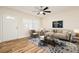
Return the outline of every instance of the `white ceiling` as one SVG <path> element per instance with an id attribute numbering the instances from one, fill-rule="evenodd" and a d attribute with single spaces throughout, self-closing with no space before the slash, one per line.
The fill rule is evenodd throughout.
<path id="1" fill-rule="evenodd" d="M 40 17 L 44 17 L 50 14 L 61 12 L 68 9 L 68 8 L 72 8 L 73 7 L 63 6 L 48 6 L 49 8 L 50 11 L 51 9 L 51 13 L 47 13 L 47 15 L 41 15 L 43 14 L 37 15 L 37 12 L 33 12 L 36 11 L 39 9 L 39 6 L 8 6 L 8 8 L 10 8 L 21 11 L 25 13 L 28 13 L 35 16 Z"/>

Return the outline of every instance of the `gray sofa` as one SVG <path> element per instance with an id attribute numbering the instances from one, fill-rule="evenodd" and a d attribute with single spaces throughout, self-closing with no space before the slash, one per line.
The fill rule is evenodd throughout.
<path id="1" fill-rule="evenodd" d="M 55 29 L 49 32 L 45 33 L 45 36 L 50 36 L 52 40 L 52 38 L 55 38 L 60 39 L 67 40 L 71 41 L 74 35 L 75 35 L 73 31 L 72 30 L 62 29 Z"/>

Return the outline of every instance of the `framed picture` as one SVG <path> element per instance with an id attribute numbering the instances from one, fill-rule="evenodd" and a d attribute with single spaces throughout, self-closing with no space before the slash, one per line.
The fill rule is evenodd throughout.
<path id="1" fill-rule="evenodd" d="M 63 28 L 63 21 L 53 21 L 52 23 L 52 27 L 55 28 Z"/>

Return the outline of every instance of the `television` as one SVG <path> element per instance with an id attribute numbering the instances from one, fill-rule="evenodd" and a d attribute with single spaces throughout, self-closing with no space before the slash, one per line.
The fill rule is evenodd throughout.
<path id="1" fill-rule="evenodd" d="M 53 21 L 52 23 L 52 27 L 55 28 L 63 28 L 63 21 Z"/>

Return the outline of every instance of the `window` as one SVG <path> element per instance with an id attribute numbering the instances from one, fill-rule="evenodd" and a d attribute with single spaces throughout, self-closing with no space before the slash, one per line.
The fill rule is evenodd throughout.
<path id="1" fill-rule="evenodd" d="M 31 20 L 24 19 L 23 21 L 25 28 L 30 29 L 38 29 L 40 26 L 40 21 L 38 20 L 33 20 L 29 19 Z"/>

